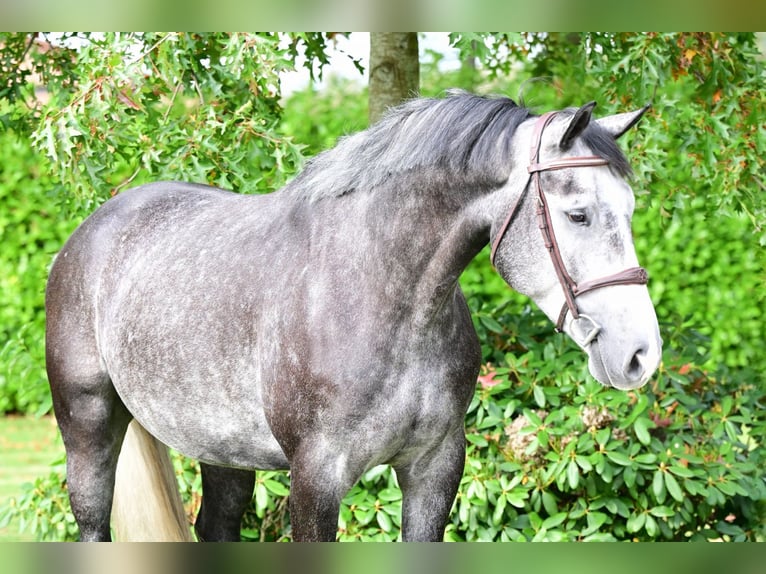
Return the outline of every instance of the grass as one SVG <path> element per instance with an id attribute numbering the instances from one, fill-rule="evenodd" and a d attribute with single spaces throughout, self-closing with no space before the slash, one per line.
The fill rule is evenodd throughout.
<path id="1" fill-rule="evenodd" d="M 5 506 L 9 499 L 21 495 L 23 484 L 32 482 L 37 478 L 47 474 L 52 463 L 63 455 L 63 446 L 54 419 L 50 417 L 39 418 L 22 416 L 0 416 L 0 506 Z M 19 533 L 18 524 L 12 523 L 5 528 L 0 529 L 0 542 L 23 541 L 33 540 L 32 535 Z"/>

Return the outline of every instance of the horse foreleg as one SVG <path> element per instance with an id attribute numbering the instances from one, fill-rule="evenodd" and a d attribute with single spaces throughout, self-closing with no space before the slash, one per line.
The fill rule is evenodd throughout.
<path id="1" fill-rule="evenodd" d="M 463 472 L 465 457 L 465 437 L 462 427 L 453 435 L 448 437 L 438 446 L 412 462 L 395 467 L 399 484 L 402 490 L 403 499 L 402 514 L 402 541 L 442 541 L 449 514 L 457 492 Z"/>
<path id="2" fill-rule="evenodd" d="M 289 504 L 293 541 L 305 542 L 336 541 L 339 510 L 342 498 L 358 477 L 358 474 L 350 470 L 347 457 L 343 453 L 315 448 L 307 448 L 291 460 L 291 480 Z"/>
<path id="3" fill-rule="evenodd" d="M 195 525 L 195 529 L 200 541 L 240 541 L 241 522 L 245 511 L 252 498 L 255 479 L 255 471 L 221 467 L 200 463 L 203 493 L 202 503 Z"/>

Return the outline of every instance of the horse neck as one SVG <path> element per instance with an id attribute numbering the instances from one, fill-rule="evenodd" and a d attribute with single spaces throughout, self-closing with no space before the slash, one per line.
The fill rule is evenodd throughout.
<path id="1" fill-rule="evenodd" d="M 481 193 L 474 190 L 451 190 L 437 177 L 432 177 L 430 188 L 411 185 L 407 182 L 393 183 L 380 197 L 359 195 L 357 208 L 351 207 L 352 216 L 366 227 L 363 234 L 369 241 L 367 256 L 371 257 L 374 265 L 382 264 L 388 270 L 384 281 L 398 283 L 414 299 L 427 306 L 430 302 L 438 306 L 440 298 L 449 296 L 456 286 L 459 276 L 470 262 L 488 242 L 489 228 L 477 215 L 473 205 L 480 199 Z"/>

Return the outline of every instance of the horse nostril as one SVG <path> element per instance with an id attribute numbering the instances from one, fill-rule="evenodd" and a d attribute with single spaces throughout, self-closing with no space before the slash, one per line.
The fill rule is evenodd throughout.
<path id="1" fill-rule="evenodd" d="M 644 362 L 647 354 L 645 349 L 639 348 L 633 355 L 626 366 L 625 373 L 630 379 L 640 379 L 643 375 L 645 370 L 644 366 Z"/>

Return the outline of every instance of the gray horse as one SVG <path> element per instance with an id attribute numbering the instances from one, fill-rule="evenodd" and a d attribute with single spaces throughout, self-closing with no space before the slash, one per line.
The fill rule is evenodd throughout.
<path id="1" fill-rule="evenodd" d="M 145 522 L 137 535 L 129 524 L 114 525 L 123 538 L 177 536 L 190 540 L 164 444 L 201 461 L 204 498 L 195 526 L 202 540 L 238 540 L 242 515 L 252 496 L 255 469 L 291 469 L 290 513 L 293 539 L 300 541 L 335 540 L 340 499 L 367 469 L 380 464 L 392 464 L 403 493 L 402 539 L 440 541 L 461 478 L 465 453 L 464 419 L 480 368 L 480 348 L 458 280 L 466 265 L 490 242 L 495 268 L 512 287 L 527 295 L 588 353 L 591 374 L 605 385 L 633 390 L 647 383 L 660 362 L 661 344 L 655 313 L 633 248 L 630 224 L 635 199 L 625 179 L 631 169 L 614 140 L 639 120 L 644 110 L 591 120 L 592 104 L 539 117 L 508 99 L 453 93 L 442 99 L 415 99 L 392 111 L 379 123 L 317 156 L 284 189 L 264 196 L 244 196 L 201 185 L 169 182 L 140 186 L 108 200 L 77 229 L 55 259 L 47 287 L 47 366 L 55 410 L 66 448 L 69 495 L 82 540 L 109 540 L 113 495 L 116 520 Z"/>

